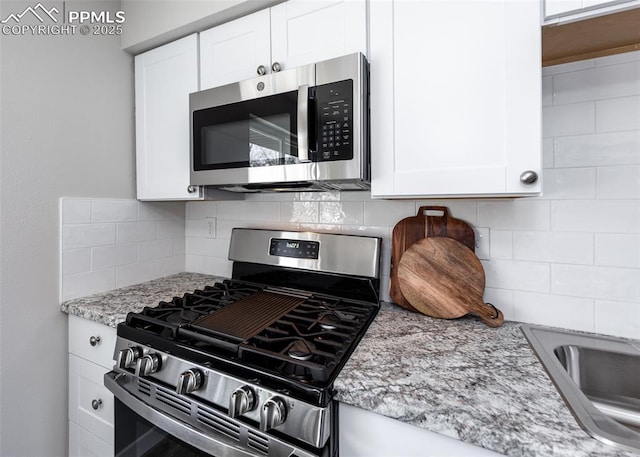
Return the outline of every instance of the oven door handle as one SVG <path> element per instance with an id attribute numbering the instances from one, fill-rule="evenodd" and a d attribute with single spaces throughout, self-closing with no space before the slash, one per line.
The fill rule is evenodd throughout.
<path id="1" fill-rule="evenodd" d="M 247 452 L 230 443 L 227 443 L 221 440 L 205 434 L 178 420 L 168 415 L 158 411 L 132 395 L 123 387 L 117 382 L 124 376 L 112 371 L 105 374 L 104 379 L 105 386 L 113 393 L 115 397 L 134 412 L 157 427 L 179 439 L 186 443 L 199 449 L 217 456 L 230 457 L 255 457 L 256 454 Z"/>

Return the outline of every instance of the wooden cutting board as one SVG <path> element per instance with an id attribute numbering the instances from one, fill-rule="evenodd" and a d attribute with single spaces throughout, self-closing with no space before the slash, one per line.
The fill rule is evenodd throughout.
<path id="1" fill-rule="evenodd" d="M 411 306 L 424 314 L 437 318 L 452 319 L 471 314 L 478 316 L 487 326 L 496 327 L 502 325 L 504 318 L 502 313 L 492 305 L 483 301 L 485 278 L 484 270 L 477 256 L 466 246 L 452 238 L 442 237 L 429 237 L 416 242 L 403 254 L 398 267 L 398 281 L 402 292 Z"/>
<path id="2" fill-rule="evenodd" d="M 450 237 L 464 244 L 473 252 L 475 252 L 475 235 L 472 227 L 464 221 L 450 216 L 447 207 L 439 206 L 423 206 L 418 209 L 417 215 L 403 219 L 395 225 L 392 234 L 391 268 L 390 275 L 390 296 L 395 303 L 409 310 L 417 311 L 405 298 L 399 286 L 398 279 L 398 266 L 405 251 L 418 241 L 427 237 Z"/>

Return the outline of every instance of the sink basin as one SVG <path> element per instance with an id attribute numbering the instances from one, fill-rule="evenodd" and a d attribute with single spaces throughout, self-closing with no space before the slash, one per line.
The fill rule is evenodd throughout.
<path id="1" fill-rule="evenodd" d="M 635 451 L 640 450 L 640 342 L 610 337 L 563 330 L 524 325 L 521 329 L 536 354 L 556 387 L 582 428 L 595 438 L 609 445 Z"/>

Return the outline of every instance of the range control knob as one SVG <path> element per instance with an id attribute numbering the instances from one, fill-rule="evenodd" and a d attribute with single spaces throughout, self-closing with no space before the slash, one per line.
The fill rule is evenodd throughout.
<path id="1" fill-rule="evenodd" d="M 139 377 L 142 376 L 147 376 L 151 374 L 156 373 L 161 367 L 161 357 L 157 354 L 146 354 L 139 358 L 136 363 L 135 371 L 135 375 Z"/>
<path id="2" fill-rule="evenodd" d="M 247 386 L 243 386 L 238 388 L 231 394 L 229 406 L 229 416 L 234 418 L 244 414 L 254 409 L 256 405 L 256 395 L 251 387 Z"/>
<path id="3" fill-rule="evenodd" d="M 117 358 L 117 366 L 122 369 L 131 368 L 135 365 L 137 361 L 143 354 L 142 348 L 138 347 L 130 347 L 119 351 Z"/>
<path id="4" fill-rule="evenodd" d="M 274 428 L 284 423 L 287 415 L 287 409 L 284 400 L 278 397 L 272 397 L 263 404 L 260 414 L 260 430 L 264 432 Z"/>
<path id="5" fill-rule="evenodd" d="M 180 375 L 176 389 L 177 394 L 188 394 L 193 392 L 197 390 L 201 387 L 203 382 L 204 376 L 201 370 L 194 368 L 192 368 L 185 371 Z"/>

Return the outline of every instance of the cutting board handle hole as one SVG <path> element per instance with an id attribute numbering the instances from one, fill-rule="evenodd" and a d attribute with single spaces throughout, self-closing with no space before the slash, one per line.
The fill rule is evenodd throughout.
<path id="1" fill-rule="evenodd" d="M 433 207 L 425 206 L 420 208 L 417 215 L 421 215 L 432 217 L 447 217 L 448 212 L 446 207 Z"/>

